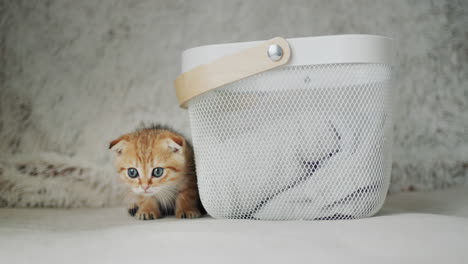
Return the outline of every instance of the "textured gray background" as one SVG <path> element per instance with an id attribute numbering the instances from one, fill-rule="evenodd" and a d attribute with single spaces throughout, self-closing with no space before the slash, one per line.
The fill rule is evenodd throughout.
<path id="1" fill-rule="evenodd" d="M 159 122 L 168 124 L 188 134 L 190 130 L 187 113 L 178 108 L 172 82 L 179 72 L 181 51 L 190 47 L 207 44 L 267 39 L 275 36 L 294 37 L 350 33 L 378 34 L 393 37 L 397 48 L 394 91 L 395 113 L 395 138 L 393 179 L 392 190 L 429 189 L 468 182 L 468 29 L 468 1 L 373 1 L 369 0 L 345 1 L 285 1 L 277 0 L 237 1 L 214 1 L 88 0 L 10 1 L 0 0 L 0 137 L 1 161 L 5 162 L 16 157 L 51 152 L 76 161 L 85 161 L 98 167 L 106 167 L 111 157 L 106 148 L 109 141 L 145 122 Z"/>

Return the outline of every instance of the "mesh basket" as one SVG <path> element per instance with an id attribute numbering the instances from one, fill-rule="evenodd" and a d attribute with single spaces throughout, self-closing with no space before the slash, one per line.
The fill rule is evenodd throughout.
<path id="1" fill-rule="evenodd" d="M 216 218 L 279 220 L 302 219 L 306 220 L 347 219 L 359 218 L 373 215 L 382 207 L 389 185 L 391 162 L 392 127 L 389 94 L 389 84 L 391 69 L 388 63 L 330 63 L 306 65 L 287 65 L 257 74 L 222 86 L 194 97 L 188 103 L 200 195 L 203 204 L 209 214 Z"/>

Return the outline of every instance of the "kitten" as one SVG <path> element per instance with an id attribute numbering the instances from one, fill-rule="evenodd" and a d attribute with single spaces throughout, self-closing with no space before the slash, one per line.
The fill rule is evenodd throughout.
<path id="1" fill-rule="evenodd" d="M 126 134 L 111 142 L 109 148 L 116 153 L 116 166 L 121 179 L 130 189 L 128 200 L 129 204 L 128 212 L 137 219 L 146 220 L 161 218 L 166 213 L 174 211 L 177 218 L 199 218 L 203 211 L 198 192 L 193 152 L 191 145 L 179 134 L 165 127 L 159 126 L 148 127 L 132 133 Z"/>

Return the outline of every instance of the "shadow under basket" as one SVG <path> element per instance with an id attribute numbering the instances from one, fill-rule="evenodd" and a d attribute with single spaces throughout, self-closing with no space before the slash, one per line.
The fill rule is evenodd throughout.
<path id="1" fill-rule="evenodd" d="M 202 202 L 208 213 L 216 218 L 274 220 L 322 220 L 362 218 L 373 215 L 381 208 L 387 193 L 390 180 L 392 133 L 390 90 L 391 68 L 390 63 L 392 54 L 391 40 L 384 37 L 365 35 L 342 35 L 334 36 L 288 39 L 276 38 L 269 41 L 226 44 L 207 46 L 190 49 L 184 52 L 182 58 L 182 73 L 175 82 L 180 105 L 188 108 L 195 154 L 199 190 Z"/>

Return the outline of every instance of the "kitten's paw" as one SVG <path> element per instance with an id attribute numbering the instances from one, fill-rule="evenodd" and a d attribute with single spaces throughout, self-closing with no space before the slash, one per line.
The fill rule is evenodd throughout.
<path id="1" fill-rule="evenodd" d="M 194 209 L 186 210 L 176 210 L 176 217 L 179 218 L 186 219 L 199 218 L 201 217 L 201 213 L 200 212 L 197 208 L 192 208 Z"/>
<path id="2" fill-rule="evenodd" d="M 132 205 L 134 206 L 130 206 L 128 209 L 128 213 L 132 216 L 136 216 L 135 215 L 137 212 L 139 208 L 137 205 Z"/>
<path id="3" fill-rule="evenodd" d="M 135 215 L 135 218 L 139 220 L 152 220 L 157 219 L 161 217 L 160 214 L 155 211 L 137 211 Z"/>

